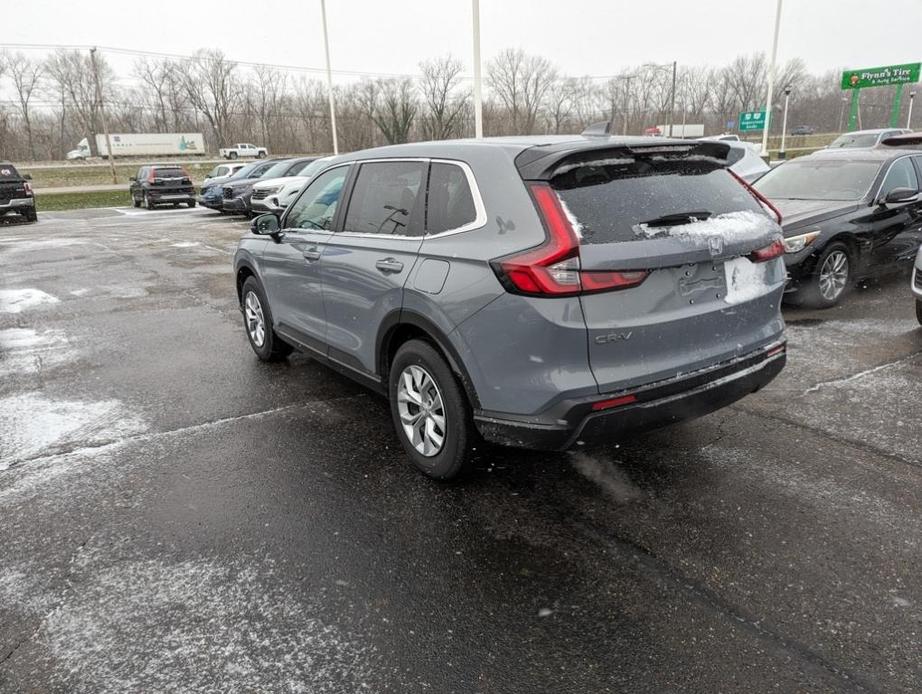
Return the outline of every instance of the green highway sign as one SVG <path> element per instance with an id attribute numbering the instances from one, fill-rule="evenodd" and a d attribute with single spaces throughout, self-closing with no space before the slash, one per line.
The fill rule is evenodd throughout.
<path id="1" fill-rule="evenodd" d="M 738 129 L 741 131 L 750 131 L 763 130 L 765 126 L 766 115 L 764 111 L 756 111 L 752 112 L 742 112 L 739 114 Z"/>
<path id="2" fill-rule="evenodd" d="M 846 71 L 842 73 L 841 89 L 858 89 L 870 87 L 893 85 L 918 82 L 920 78 L 920 63 L 912 63 Z"/>

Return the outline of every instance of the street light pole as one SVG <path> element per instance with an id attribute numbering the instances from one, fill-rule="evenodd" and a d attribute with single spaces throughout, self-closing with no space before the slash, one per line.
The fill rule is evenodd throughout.
<path id="1" fill-rule="evenodd" d="M 474 105 L 475 127 L 475 137 L 479 139 L 483 137 L 482 94 L 480 30 L 480 23 L 479 0 L 472 0 L 473 30 L 473 56 L 474 82 L 473 87 Z"/>
<path id="2" fill-rule="evenodd" d="M 844 117 L 846 104 L 848 103 L 848 97 L 842 97 L 841 99 L 842 105 L 840 111 L 840 115 L 838 128 L 838 132 L 842 132 L 844 125 Z"/>
<path id="3" fill-rule="evenodd" d="M 334 98 L 332 84 L 332 79 L 330 57 L 326 16 L 325 5 L 325 0 L 320 0 L 321 4 L 323 34 L 326 63 L 326 78 L 330 113 L 333 149 L 334 155 L 338 155 L 338 145 Z"/>
<path id="4" fill-rule="evenodd" d="M 911 129 L 911 121 L 915 91 L 910 91 L 909 97 L 910 101 L 909 102 L 907 120 L 906 125 L 906 129 Z"/>
<path id="5" fill-rule="evenodd" d="M 623 134 L 625 137 L 628 133 L 628 120 L 630 105 L 630 85 L 635 76 L 633 75 L 629 75 L 624 78 L 626 83 L 624 115 L 623 122 Z"/>
<path id="6" fill-rule="evenodd" d="M 670 107 L 669 130 L 669 137 L 673 137 L 673 127 L 675 106 L 676 90 L 676 81 L 677 63 L 675 60 L 672 65 L 672 79 L 671 92 Z"/>
<path id="7" fill-rule="evenodd" d="M 781 141 L 779 155 L 779 159 L 785 159 L 786 157 L 785 145 L 787 128 L 788 107 L 789 101 L 789 97 L 792 87 L 789 85 L 786 85 L 783 92 L 785 97 L 784 104 L 783 119 Z"/>
<path id="8" fill-rule="evenodd" d="M 782 0 L 777 0 L 775 24 L 768 78 L 767 103 L 765 109 L 765 119 L 762 142 L 762 157 L 768 157 L 768 136 L 770 127 L 774 85 L 775 69 L 777 50 L 780 28 L 780 23 L 782 7 Z"/>

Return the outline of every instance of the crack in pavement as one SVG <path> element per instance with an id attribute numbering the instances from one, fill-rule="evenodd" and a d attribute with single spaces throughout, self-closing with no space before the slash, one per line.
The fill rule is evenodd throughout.
<path id="1" fill-rule="evenodd" d="M 916 357 L 922 355 L 922 350 L 918 350 L 896 360 L 879 365 L 856 373 L 846 377 L 819 382 L 802 392 L 801 397 L 820 390 L 825 387 L 844 384 L 878 372 L 904 363 L 910 361 Z"/>

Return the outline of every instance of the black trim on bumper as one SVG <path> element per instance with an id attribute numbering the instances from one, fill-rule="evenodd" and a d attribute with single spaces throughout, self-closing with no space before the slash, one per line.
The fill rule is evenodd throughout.
<path id="1" fill-rule="evenodd" d="M 481 413 L 475 414 L 475 423 L 484 438 L 494 443 L 541 450 L 566 450 L 577 443 L 594 444 L 615 441 L 625 434 L 657 428 L 707 414 L 730 404 L 768 384 L 782 369 L 786 362 L 785 342 L 778 342 L 750 354 L 683 377 L 655 383 L 621 392 L 597 396 L 573 403 L 564 418 L 546 421 L 535 418 L 526 421 L 495 417 Z M 607 410 L 592 411 L 592 403 L 626 394 L 636 395 L 636 402 Z"/>

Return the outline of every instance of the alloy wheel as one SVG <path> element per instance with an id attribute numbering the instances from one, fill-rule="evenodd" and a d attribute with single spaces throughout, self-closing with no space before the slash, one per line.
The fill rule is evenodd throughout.
<path id="1" fill-rule="evenodd" d="M 835 301 L 843 292 L 847 286 L 849 275 L 849 260 L 847 254 L 841 250 L 835 250 L 826 257 L 820 270 L 819 277 L 819 287 L 822 297 L 828 301 Z"/>
<path id="2" fill-rule="evenodd" d="M 262 307 L 258 297 L 253 291 L 247 293 L 245 300 L 245 315 L 247 331 L 256 347 L 262 347 L 265 340 L 265 321 Z"/>
<path id="3" fill-rule="evenodd" d="M 413 447 L 423 456 L 432 457 L 440 452 L 444 444 L 446 429 L 445 411 L 441 393 L 435 381 L 425 369 L 417 365 L 410 365 L 403 370 L 398 381 L 397 396 L 398 413 L 405 434 Z"/>

